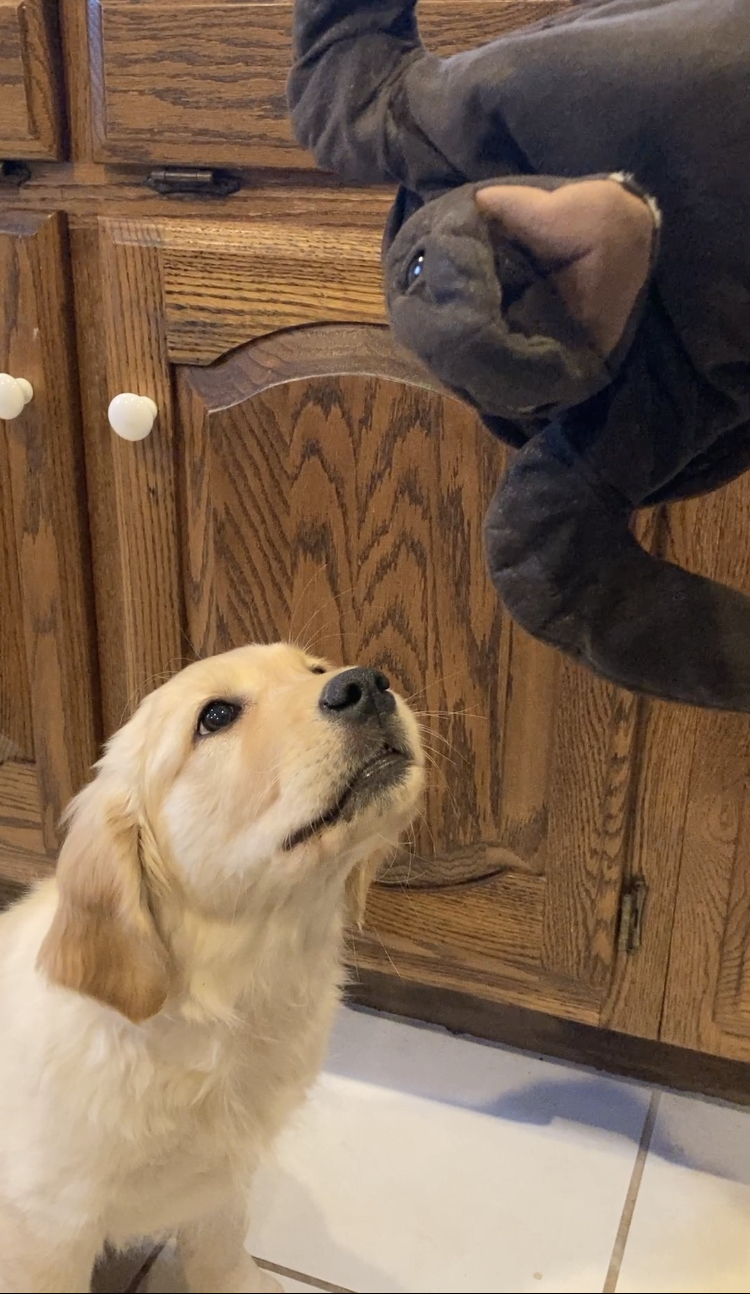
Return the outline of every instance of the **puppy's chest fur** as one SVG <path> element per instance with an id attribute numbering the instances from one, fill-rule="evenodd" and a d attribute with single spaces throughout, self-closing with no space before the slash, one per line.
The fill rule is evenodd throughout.
<path id="1" fill-rule="evenodd" d="M 252 984 L 236 999 L 229 1019 L 156 1018 L 135 1044 L 140 1050 L 130 1072 L 138 1088 L 131 1117 L 143 1125 L 136 1139 L 154 1146 L 162 1141 L 165 1156 L 183 1144 L 190 1155 L 205 1136 L 200 1158 L 229 1157 L 244 1165 L 274 1137 L 319 1070 L 339 994 L 337 958 L 325 958 L 326 966 L 298 968 L 293 983 L 278 977 L 272 989 Z M 129 1086 L 123 1073 L 119 1091 L 126 1092 Z"/>
<path id="2" fill-rule="evenodd" d="M 231 1188 L 245 1189 L 259 1158 L 301 1100 L 320 1068 L 339 995 L 340 961 L 337 923 L 319 939 L 294 938 L 294 932 L 263 950 L 261 938 L 253 942 L 257 956 L 244 962 L 230 985 L 225 970 L 209 959 L 197 974 L 189 996 L 138 1027 L 80 995 L 51 992 L 33 969 L 27 944 L 11 975 L 0 974 L 0 1003 L 16 1034 L 15 1046 L 0 1056 L 0 1091 L 4 1112 L 0 1157 L 0 1195 L 39 1206 L 65 1227 L 95 1213 L 102 1236 L 119 1246 L 139 1236 L 161 1233 L 223 1207 Z M 18 977 L 33 981 L 35 1010 L 19 1009 Z"/>
<path id="3" fill-rule="evenodd" d="M 133 1106 L 125 1117 L 133 1121 L 130 1135 L 110 1162 L 113 1211 L 105 1229 L 111 1241 L 120 1243 L 145 1231 L 170 1230 L 172 1202 L 178 1198 L 180 1219 L 193 1212 L 200 1217 L 213 1197 L 218 1205 L 229 1184 L 247 1184 L 260 1156 L 300 1102 L 320 1067 L 337 994 L 332 991 L 324 1008 L 320 1002 L 312 1014 L 301 1004 L 273 1020 L 275 1035 L 258 1033 L 257 1019 L 239 1019 L 235 1025 L 199 1026 L 164 1030 L 149 1046 L 147 1063 L 140 1061 Z"/>
<path id="4" fill-rule="evenodd" d="M 111 1059 L 115 1087 L 123 1096 L 113 1107 L 102 1092 L 102 1106 L 90 1108 L 91 1127 L 107 1134 L 100 1144 L 98 1179 L 105 1236 L 120 1246 L 137 1236 L 170 1231 L 176 1225 L 219 1209 L 232 1186 L 246 1189 L 259 1158 L 301 1100 L 320 1067 L 337 996 L 335 980 L 311 1011 L 309 1000 L 277 1006 L 271 1019 L 243 1013 L 240 1002 L 235 1023 L 205 1024 L 162 1021 L 135 1058 L 124 1048 Z"/>

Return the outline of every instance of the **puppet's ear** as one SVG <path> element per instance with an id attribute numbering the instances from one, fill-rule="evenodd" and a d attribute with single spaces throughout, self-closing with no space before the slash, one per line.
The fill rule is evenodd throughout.
<path id="1" fill-rule="evenodd" d="M 599 353 L 606 358 L 620 341 L 650 271 L 658 218 L 656 208 L 624 187 L 617 179 L 606 179 L 576 181 L 552 191 L 528 185 L 491 185 L 478 190 L 475 198 L 481 211 L 499 224 L 504 236 L 513 239 L 530 252 L 541 269 L 546 269 L 572 317 L 581 324 Z"/>

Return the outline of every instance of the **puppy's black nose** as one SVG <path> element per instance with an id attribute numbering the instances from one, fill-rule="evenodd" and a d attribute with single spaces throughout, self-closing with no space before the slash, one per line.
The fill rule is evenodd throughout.
<path id="1" fill-rule="evenodd" d="M 360 721 L 373 716 L 385 716 L 392 713 L 396 707 L 395 697 L 389 690 L 390 684 L 388 679 L 382 672 L 369 668 L 352 668 L 336 675 L 326 683 L 320 695 L 319 706 L 323 714 L 331 718 L 339 718 L 351 721 Z"/>

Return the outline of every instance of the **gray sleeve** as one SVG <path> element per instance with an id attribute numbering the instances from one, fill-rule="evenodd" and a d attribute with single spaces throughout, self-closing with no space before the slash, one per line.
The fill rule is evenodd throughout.
<path id="1" fill-rule="evenodd" d="M 532 635 L 573 657 L 604 679 L 630 690 L 703 707 L 750 712 L 750 599 L 738 591 L 689 572 L 644 551 L 629 530 L 631 508 L 625 498 L 590 474 L 557 428 L 552 427 L 534 438 L 519 454 L 490 506 L 484 527 L 492 581 L 512 616 Z"/>
<path id="2" fill-rule="evenodd" d="M 684 85 L 705 63 L 705 48 L 716 49 L 716 59 L 731 61 L 733 47 L 747 37 L 747 7 L 727 0 L 698 4 L 696 0 L 595 0 L 503 34 L 478 47 L 444 58 L 426 52 L 419 37 L 416 0 L 296 0 L 294 25 L 295 61 L 287 86 L 296 137 L 314 153 L 320 165 L 349 179 L 368 183 L 397 182 L 416 192 L 507 174 L 540 173 L 583 175 L 630 169 L 652 188 L 651 172 L 641 174 L 643 154 L 659 153 L 665 118 L 671 123 L 676 103 L 684 114 Z M 712 87 L 703 77 L 700 101 Z M 676 41 L 681 57 L 670 56 Z M 690 21 L 697 11 L 702 25 Z"/>
<path id="3" fill-rule="evenodd" d="M 294 26 L 294 62 L 288 83 L 288 97 L 293 126 L 299 142 L 313 152 L 319 165 L 348 179 L 374 183 L 401 180 L 405 169 L 404 153 L 410 144 L 394 120 L 393 102 L 408 66 L 422 51 L 415 16 L 416 0 L 296 0 Z"/>
<path id="4" fill-rule="evenodd" d="M 397 182 L 417 192 L 462 183 L 467 177 L 461 166 L 468 120 L 476 121 L 478 84 L 484 84 L 484 94 L 493 100 L 492 87 L 501 71 L 505 42 L 494 42 L 465 76 L 461 57 L 442 59 L 427 52 L 421 43 L 416 18 L 416 0 L 296 0 L 294 24 L 295 59 L 288 83 L 288 101 L 297 140 L 312 151 L 319 165 L 347 179 L 368 183 Z M 508 136 L 492 108 L 480 134 L 493 141 L 486 161 L 491 175 L 517 169 L 507 165 Z M 455 153 L 450 146 L 454 134 L 458 142 Z"/>

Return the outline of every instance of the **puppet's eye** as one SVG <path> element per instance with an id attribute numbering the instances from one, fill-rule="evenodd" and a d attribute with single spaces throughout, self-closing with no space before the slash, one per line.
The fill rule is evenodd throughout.
<path id="1" fill-rule="evenodd" d="M 424 272 L 424 251 L 420 250 L 412 259 L 407 269 L 405 278 L 407 290 L 415 285 L 421 278 Z"/>

